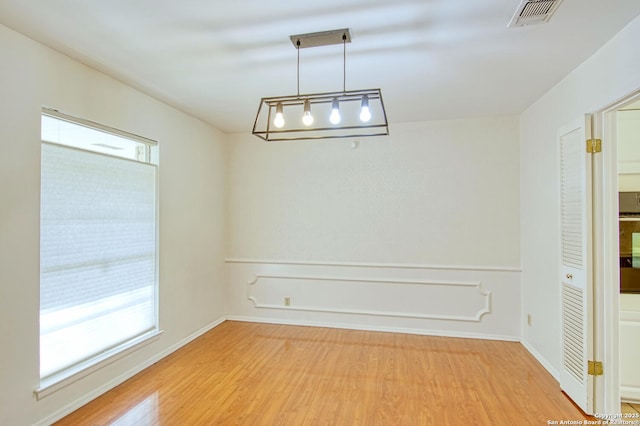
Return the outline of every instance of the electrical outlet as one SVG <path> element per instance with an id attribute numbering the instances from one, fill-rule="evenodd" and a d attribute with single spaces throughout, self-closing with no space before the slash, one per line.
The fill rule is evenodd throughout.
<path id="1" fill-rule="evenodd" d="M 531 326 L 532 324 L 532 316 L 533 315 L 529 314 L 527 316 L 527 322 L 528 326 Z"/>
<path id="2" fill-rule="evenodd" d="M 288 297 L 284 297 L 284 305 L 286 306 L 290 306 L 290 301 L 291 303 L 290 297 L 286 296 Z"/>

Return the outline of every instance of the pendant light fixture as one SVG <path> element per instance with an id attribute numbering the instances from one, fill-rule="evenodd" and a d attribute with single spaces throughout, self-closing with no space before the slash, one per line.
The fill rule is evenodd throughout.
<path id="1" fill-rule="evenodd" d="M 346 43 L 352 42 L 348 28 L 309 34 L 291 35 L 290 39 L 297 51 L 297 95 L 266 97 L 261 99 L 252 133 L 265 141 L 282 141 L 354 137 L 381 136 L 389 134 L 387 118 L 380 89 L 346 90 Z M 336 44 L 343 44 L 343 91 L 307 94 L 300 94 L 300 49 Z"/>

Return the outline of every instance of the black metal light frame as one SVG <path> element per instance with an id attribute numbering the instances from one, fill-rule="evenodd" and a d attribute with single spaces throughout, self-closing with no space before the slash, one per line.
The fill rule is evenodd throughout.
<path id="1" fill-rule="evenodd" d="M 389 134 L 388 122 L 383 100 L 380 89 L 346 90 L 346 43 L 352 41 L 348 29 L 342 29 L 322 32 L 289 36 L 298 53 L 298 93 L 294 95 L 267 97 L 261 99 L 254 123 L 252 134 L 266 141 L 287 141 L 317 139 L 351 138 L 356 137 L 385 136 Z M 313 47 L 339 43 L 343 44 L 343 91 L 303 94 L 299 94 L 300 80 L 299 72 L 300 48 Z M 292 120 L 298 124 L 291 125 L 291 119 L 288 126 L 276 127 L 273 122 L 277 107 L 288 117 L 302 117 L 305 104 L 308 100 L 311 109 L 321 107 L 337 102 L 341 107 L 357 102 L 364 103 L 363 99 L 368 100 L 368 106 L 375 111 L 370 122 L 360 122 L 349 116 L 342 122 L 335 124 L 322 121 L 319 126 L 304 126 L 300 120 Z M 351 107 L 352 113 L 355 108 Z"/>
<path id="2" fill-rule="evenodd" d="M 254 124 L 252 134 L 266 141 L 281 141 L 315 139 L 323 139 L 376 136 L 384 136 L 389 134 L 388 123 L 380 89 L 359 90 L 298 95 L 262 98 L 258 110 Z M 287 107 L 295 107 L 301 114 L 305 101 L 309 101 L 312 107 L 318 104 L 331 104 L 335 98 L 341 104 L 348 102 L 361 102 L 363 95 L 367 95 L 370 103 L 379 102 L 381 106 L 382 115 L 379 120 L 372 123 L 335 125 L 331 125 L 319 127 L 305 126 L 301 125 L 279 129 L 273 125 L 273 119 L 277 105 L 281 104 L 286 112 Z M 265 126 L 261 130 L 258 121 L 261 114 L 266 114 Z"/>

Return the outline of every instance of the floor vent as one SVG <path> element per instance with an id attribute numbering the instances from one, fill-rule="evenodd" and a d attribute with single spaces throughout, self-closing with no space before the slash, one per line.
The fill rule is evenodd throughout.
<path id="1" fill-rule="evenodd" d="M 563 0 L 522 0 L 507 27 L 520 27 L 530 25 L 542 24 L 547 22 Z"/>

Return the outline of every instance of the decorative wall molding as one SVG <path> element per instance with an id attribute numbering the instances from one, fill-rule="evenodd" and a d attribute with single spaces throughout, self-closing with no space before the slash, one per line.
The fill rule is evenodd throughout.
<path id="1" fill-rule="evenodd" d="M 415 264 L 364 262 L 340 262 L 318 261 L 306 261 L 284 260 L 235 258 L 226 258 L 225 262 L 231 264 L 255 264 L 278 265 L 315 266 L 338 267 L 349 267 L 400 269 L 425 269 L 448 270 L 483 271 L 510 272 L 522 272 L 521 267 L 499 266 L 487 265 L 453 265 Z"/>
<path id="2" fill-rule="evenodd" d="M 480 322 L 484 314 L 491 313 L 491 292 L 482 290 L 480 281 L 417 280 L 326 276 L 312 275 L 284 275 L 256 274 L 254 279 L 247 281 L 247 297 L 257 308 L 299 311 L 320 312 L 342 314 L 427 319 L 474 322 Z M 306 304 L 296 305 L 288 305 L 276 303 L 261 302 L 253 289 L 261 282 L 267 280 L 273 280 L 277 282 L 292 281 L 298 281 L 297 286 L 305 282 L 326 282 L 340 285 L 351 284 L 367 284 L 367 290 L 373 292 L 382 289 L 370 288 L 375 285 L 392 285 L 396 291 L 401 286 L 411 286 L 440 287 L 439 294 L 443 299 L 454 296 L 446 295 L 447 287 L 466 288 L 477 294 L 468 296 L 480 296 L 482 303 L 475 311 L 465 315 L 407 311 L 341 307 L 340 303 L 352 303 L 364 306 L 368 303 L 362 300 L 364 295 L 344 292 L 335 294 L 334 300 L 326 300 L 328 306 Z M 272 290 L 270 294 L 271 298 L 279 297 L 279 293 Z M 420 296 L 425 297 L 429 295 L 425 292 Z M 460 297 L 458 289 L 455 297 Z M 436 296 L 435 292 L 429 296 Z"/>
<path id="3" fill-rule="evenodd" d="M 521 267 L 514 267 L 495 265 L 460 265 L 450 264 L 446 265 L 428 264 L 417 264 L 411 263 L 407 264 L 399 263 L 358 262 L 339 262 L 317 261 L 274 260 L 258 259 L 231 258 L 224 260 L 228 263 L 261 264 L 291 265 L 308 266 L 345 267 L 356 267 L 388 269 L 426 269 L 449 270 L 486 271 L 511 272 L 521 272 Z"/>
<path id="4" fill-rule="evenodd" d="M 500 339 L 520 340 L 522 322 L 520 306 L 520 274 L 519 270 L 459 269 L 454 265 L 438 268 L 430 268 L 419 265 L 382 264 L 382 266 L 357 263 L 260 261 L 248 259 L 227 259 L 227 271 L 229 283 L 229 317 L 262 319 L 268 322 L 370 329 L 401 332 L 406 329 L 433 335 L 462 336 L 495 336 Z"/>
<path id="5" fill-rule="evenodd" d="M 249 280 L 247 284 L 252 285 L 256 284 L 259 279 L 267 278 L 280 279 L 302 279 L 320 281 L 333 281 L 356 282 L 376 283 L 399 284 L 432 285 L 452 286 L 475 287 L 479 287 L 481 283 L 476 281 L 472 282 L 466 281 L 429 280 L 416 280 L 394 279 L 365 278 L 355 277 L 333 277 L 323 276 L 277 275 L 257 274 L 253 280 Z"/>

